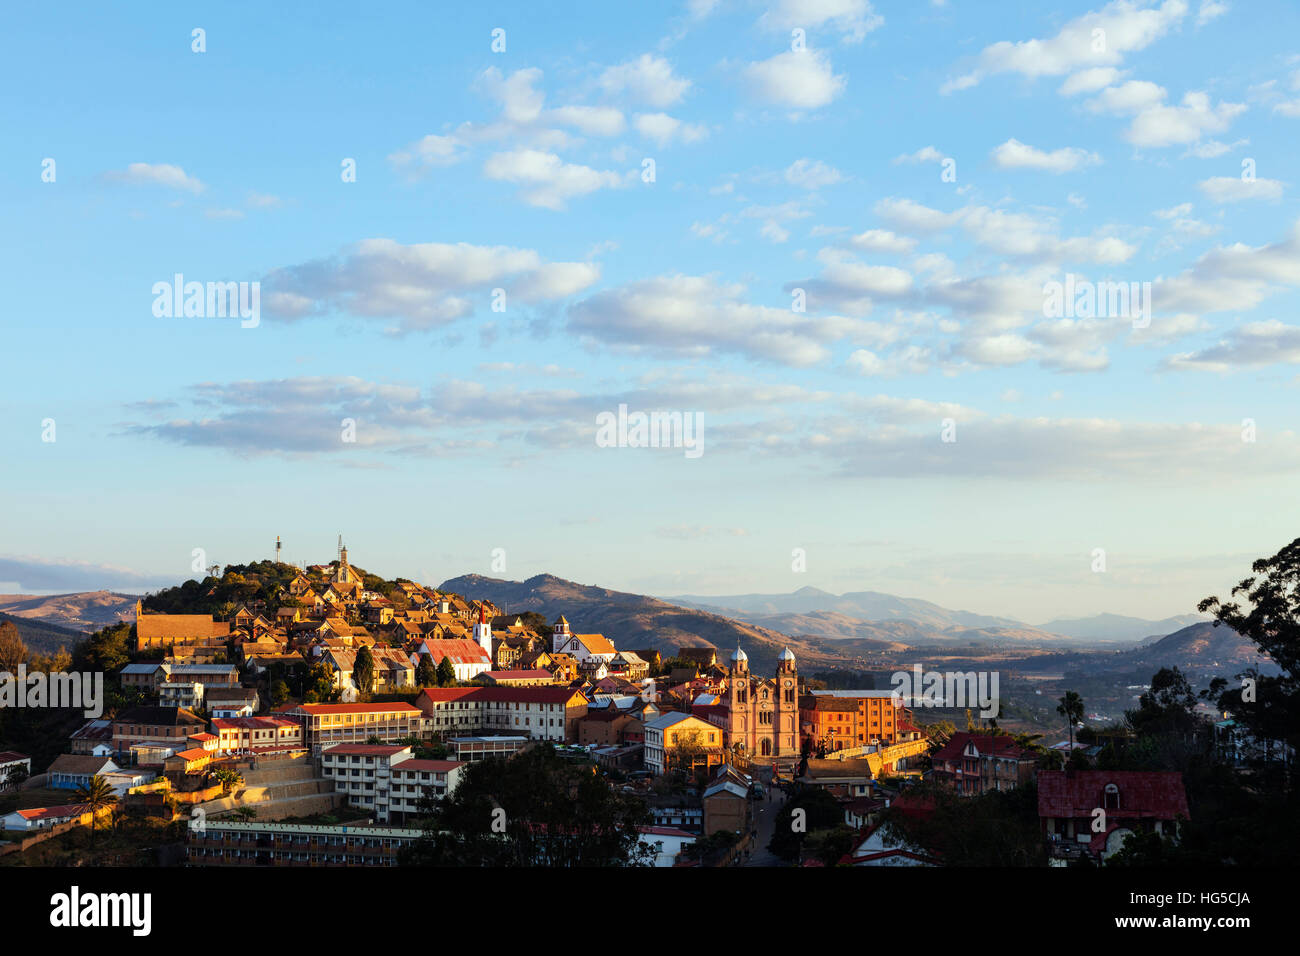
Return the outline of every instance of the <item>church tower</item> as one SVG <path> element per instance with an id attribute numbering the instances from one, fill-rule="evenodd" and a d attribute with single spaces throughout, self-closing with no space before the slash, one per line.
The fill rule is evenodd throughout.
<path id="1" fill-rule="evenodd" d="M 565 645 L 571 637 L 569 623 L 565 617 L 561 615 L 553 626 L 552 653 L 558 653 L 563 651 Z"/>
<path id="2" fill-rule="evenodd" d="M 793 755 L 799 753 L 798 710 L 798 677 L 795 657 L 788 647 L 783 649 L 778 659 L 775 686 L 776 695 L 774 729 L 774 754 L 779 755 Z"/>
<path id="3" fill-rule="evenodd" d="M 485 652 L 489 659 L 493 660 L 492 635 L 491 624 L 486 619 L 485 606 L 480 602 L 479 615 L 479 620 L 473 627 L 473 638 Z"/>

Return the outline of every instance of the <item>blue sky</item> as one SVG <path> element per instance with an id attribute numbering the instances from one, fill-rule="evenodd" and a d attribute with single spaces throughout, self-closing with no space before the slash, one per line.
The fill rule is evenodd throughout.
<path id="1" fill-rule="evenodd" d="M 1284 2 L 1032 3 L 701 0 L 665 6 L 476 4 L 457 11 L 421 4 L 204 5 L 12 10 L 0 46 L 7 68 L 0 192 L 8 226 L 0 529 L 0 590 L 151 586 L 188 577 L 196 547 L 214 564 L 268 557 L 277 533 L 293 561 L 328 561 L 341 531 L 362 567 L 434 582 L 472 571 L 520 579 L 544 570 L 586 583 L 656 594 L 876 589 L 1030 621 L 1108 611 L 1154 617 L 1187 612 L 1295 536 L 1299 257 L 1296 144 L 1300 119 L 1300 12 Z M 620 406 L 698 415 L 705 452 L 596 445 L 597 416 Z M 155 317 L 153 288 L 180 272 L 188 282 L 259 282 L 259 324 L 218 316 Z M 1070 274 L 1082 283 L 1149 283 L 1151 315 L 1046 316 L 1044 287 Z"/>

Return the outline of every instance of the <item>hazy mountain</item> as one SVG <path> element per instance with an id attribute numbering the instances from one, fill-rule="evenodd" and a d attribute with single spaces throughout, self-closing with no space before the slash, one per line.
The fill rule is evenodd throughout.
<path id="1" fill-rule="evenodd" d="M 49 595 L 0 595 L 0 612 L 14 616 L 78 631 L 90 632 L 120 621 L 134 622 L 136 595 L 101 590 L 96 591 Z"/>
<path id="2" fill-rule="evenodd" d="M 7 622 L 12 623 L 17 629 L 19 636 L 30 652 L 39 652 L 49 655 L 61 648 L 71 651 L 75 645 L 86 637 L 85 632 L 57 626 L 34 620 L 0 613 L 0 623 Z"/>
<path id="3" fill-rule="evenodd" d="M 1090 617 L 1069 619 L 1055 619 L 1039 626 L 1040 630 L 1061 634 L 1068 637 L 1101 640 L 1128 641 L 1171 634 L 1184 628 L 1207 621 L 1206 616 L 1195 614 L 1184 614 L 1160 620 L 1151 620 L 1112 614 L 1101 614 Z"/>
<path id="4" fill-rule="evenodd" d="M 545 573 L 519 583 L 471 574 L 453 578 L 440 584 L 439 590 L 456 592 L 472 599 L 487 598 L 509 613 L 537 611 L 552 621 L 563 613 L 575 633 L 602 633 L 620 649 L 652 648 L 668 656 L 681 646 L 710 646 L 718 648 L 720 657 L 726 657 L 739 644 L 749 656 L 751 670 L 770 675 L 781 649 L 788 645 L 802 665 L 830 665 L 840 658 L 807 642 L 760 626 L 751 625 L 700 609 L 685 608 L 651 597 L 578 584 Z"/>
<path id="5" fill-rule="evenodd" d="M 1215 625 L 1211 622 L 1201 622 L 1181 629 L 1155 641 L 1115 655 L 1126 664 L 1155 669 L 1166 666 L 1178 666 L 1186 671 L 1217 667 L 1222 676 L 1227 677 L 1250 666 L 1258 666 L 1267 672 L 1275 672 L 1277 668 L 1270 659 L 1261 655 L 1255 644 L 1229 627 Z"/>
<path id="6" fill-rule="evenodd" d="M 805 587 L 789 594 L 754 594 L 723 596 L 700 596 L 690 595 L 662 598 L 670 603 L 707 610 L 747 620 L 753 617 L 828 612 L 864 621 L 904 620 L 939 628 L 955 626 L 974 627 L 1024 627 L 1024 623 L 1014 619 L 949 609 L 925 600 L 904 598 L 880 592 L 868 591 L 853 592 L 837 595 L 812 587 Z"/>
<path id="7" fill-rule="evenodd" d="M 788 613 L 765 615 L 735 611 L 748 623 L 792 635 L 829 641 L 873 641 L 879 650 L 904 651 L 910 646 L 929 645 L 1004 644 L 1010 643 L 1052 645 L 1066 640 L 1062 636 L 1022 625 L 972 627 L 960 625 L 940 626 L 909 620 L 864 620 L 833 612 Z"/>

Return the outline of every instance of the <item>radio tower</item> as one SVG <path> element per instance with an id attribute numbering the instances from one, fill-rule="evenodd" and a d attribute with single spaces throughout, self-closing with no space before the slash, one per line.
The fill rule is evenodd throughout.
<path id="1" fill-rule="evenodd" d="M 282 548 L 280 536 L 277 536 L 275 551 L 275 559 L 278 565 L 281 561 L 281 552 Z"/>

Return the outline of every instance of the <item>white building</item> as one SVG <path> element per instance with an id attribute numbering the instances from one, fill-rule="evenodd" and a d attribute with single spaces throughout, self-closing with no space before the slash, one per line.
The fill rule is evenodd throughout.
<path id="1" fill-rule="evenodd" d="M 162 683 L 158 688 L 160 702 L 162 706 L 180 707 L 189 710 L 197 710 L 203 706 L 205 685 L 201 683 L 176 682 L 178 683 Z"/>
<path id="2" fill-rule="evenodd" d="M 350 804 L 360 809 L 372 810 L 380 823 L 391 819 L 404 820 L 407 815 L 417 813 L 422 796 L 428 789 L 437 800 L 449 796 L 458 785 L 463 764 L 456 761 L 415 759 L 409 746 L 389 745 L 341 744 L 324 749 L 321 755 L 322 775 L 335 781 L 336 790 L 345 795 Z"/>

